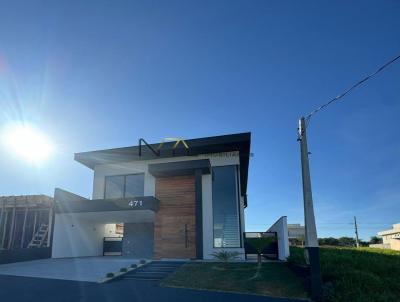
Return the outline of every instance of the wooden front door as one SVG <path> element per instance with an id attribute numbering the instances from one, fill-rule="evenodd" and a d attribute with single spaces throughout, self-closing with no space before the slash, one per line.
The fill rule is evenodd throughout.
<path id="1" fill-rule="evenodd" d="M 164 258 L 196 258 L 196 241 L 195 208 L 195 180 L 194 176 L 176 176 L 174 177 L 168 177 L 156 178 L 156 197 L 160 202 L 160 208 L 156 215 L 155 224 L 154 247 L 155 259 Z"/>

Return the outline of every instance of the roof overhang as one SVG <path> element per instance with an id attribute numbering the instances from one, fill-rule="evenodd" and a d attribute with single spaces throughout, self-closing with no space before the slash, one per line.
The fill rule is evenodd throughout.
<path id="1" fill-rule="evenodd" d="M 139 155 L 139 146 L 135 146 L 78 153 L 75 154 L 75 160 L 92 169 L 97 165 L 108 164 L 112 164 L 135 161 L 150 160 L 161 158 L 168 158 L 186 156 L 193 156 L 218 153 L 238 151 L 240 163 L 240 173 L 241 195 L 245 197 L 247 191 L 248 171 L 250 154 L 251 132 L 226 135 L 192 139 L 184 140 L 188 147 L 187 149 L 182 143 L 175 146 L 176 142 L 164 142 L 158 156 L 153 153 L 149 147 L 142 145 L 141 150 L 141 155 Z M 149 144 L 156 151 L 160 144 Z"/>
<path id="2" fill-rule="evenodd" d="M 209 159 L 204 160 L 198 160 L 184 161 L 172 162 L 156 164 L 149 164 L 148 169 L 149 173 L 156 177 L 177 176 L 191 175 L 194 174 L 195 170 L 201 170 L 202 174 L 210 174 L 211 167 Z"/>
<path id="3" fill-rule="evenodd" d="M 395 234 L 400 233 L 400 230 L 398 229 L 390 229 L 392 230 L 387 230 L 376 233 L 380 236 L 383 236 Z"/>

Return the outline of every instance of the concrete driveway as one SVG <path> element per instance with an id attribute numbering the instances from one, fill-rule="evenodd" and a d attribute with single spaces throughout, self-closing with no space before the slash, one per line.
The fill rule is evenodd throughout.
<path id="1" fill-rule="evenodd" d="M 22 262 L 6 264 L 0 265 L 0 275 L 5 275 L 31 277 L 67 280 L 95 282 L 104 277 L 109 272 L 117 272 L 123 267 L 127 267 L 133 264 L 137 264 L 140 260 L 115 256 L 107 256 L 105 257 L 92 257 L 72 258 L 46 259 Z"/>

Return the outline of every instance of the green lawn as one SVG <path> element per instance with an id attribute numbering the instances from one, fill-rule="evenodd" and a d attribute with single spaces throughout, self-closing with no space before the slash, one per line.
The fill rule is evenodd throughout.
<path id="1" fill-rule="evenodd" d="M 162 285 L 167 286 L 226 291 L 231 292 L 237 292 L 284 297 L 290 297 L 307 298 L 308 296 L 302 280 L 297 277 L 287 266 L 285 263 L 277 263 L 267 262 L 262 265 L 260 277 L 250 280 L 256 271 L 256 263 L 232 263 L 225 265 L 222 263 L 189 263 L 184 265 L 173 274 L 163 281 Z"/>
<path id="2" fill-rule="evenodd" d="M 379 249 L 365 248 L 330 248 L 320 248 L 321 269 L 324 286 L 324 293 L 326 301 L 379 302 L 383 302 L 400 301 L 400 252 Z M 304 253 L 302 248 L 291 248 L 291 256 L 289 261 L 300 264 L 304 263 Z"/>

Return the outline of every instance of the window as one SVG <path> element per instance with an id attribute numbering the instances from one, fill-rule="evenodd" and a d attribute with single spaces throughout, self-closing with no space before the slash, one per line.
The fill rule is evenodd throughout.
<path id="1" fill-rule="evenodd" d="M 106 177 L 105 188 L 105 198 L 122 198 L 124 194 L 124 176 L 108 176 L 110 177 Z"/>
<path id="2" fill-rule="evenodd" d="M 139 196 L 144 196 L 144 173 L 141 174 L 124 175 L 114 176 L 106 176 L 105 181 L 105 192 L 104 194 L 105 198 L 119 198 Z"/>
<path id="3" fill-rule="evenodd" d="M 213 168 L 212 196 L 213 200 L 213 220 L 214 242 L 214 247 L 240 247 L 241 245 L 240 225 L 238 205 L 239 205 L 238 192 L 237 170 L 235 166 L 222 166 Z"/>
<path id="4" fill-rule="evenodd" d="M 144 194 L 144 174 L 135 174 L 133 175 L 127 175 L 125 178 L 125 197 L 143 196 Z"/>

